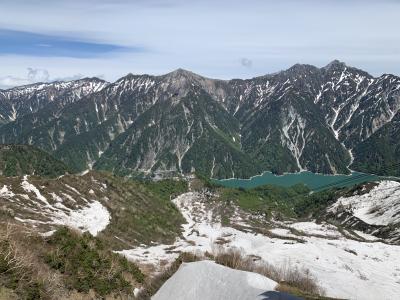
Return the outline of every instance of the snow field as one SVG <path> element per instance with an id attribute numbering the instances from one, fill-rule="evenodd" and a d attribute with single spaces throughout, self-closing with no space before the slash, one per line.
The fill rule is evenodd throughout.
<path id="1" fill-rule="evenodd" d="M 181 195 L 173 200 L 187 221 L 183 226 L 183 238 L 178 238 L 173 245 L 166 245 L 144 246 L 119 252 L 128 258 L 139 262 L 152 264 L 157 266 L 162 261 L 172 261 L 180 254 L 176 252 L 203 252 L 207 251 L 212 252 L 216 241 L 222 238 L 224 242 L 224 247 L 234 247 L 242 249 L 247 255 L 256 255 L 276 267 L 285 267 L 303 269 L 307 269 L 325 291 L 327 296 L 340 298 L 355 299 L 396 299 L 400 293 L 400 247 L 379 242 L 361 242 L 345 238 L 333 226 L 308 222 L 289 224 L 294 228 L 301 229 L 304 233 L 317 236 L 300 236 L 307 242 L 301 243 L 289 239 L 271 238 L 263 235 L 250 232 L 245 232 L 229 227 L 224 227 L 219 223 L 211 223 L 211 217 L 205 208 L 200 194 L 190 192 Z M 291 237 L 289 231 L 284 228 L 276 228 L 278 234 Z"/>

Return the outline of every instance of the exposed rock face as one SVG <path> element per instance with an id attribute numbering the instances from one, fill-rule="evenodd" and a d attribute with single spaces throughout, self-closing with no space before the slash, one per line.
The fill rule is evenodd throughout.
<path id="1" fill-rule="evenodd" d="M 371 171 L 365 164 L 366 157 L 384 161 L 390 156 L 395 157 L 397 144 L 388 142 L 387 135 L 396 140 L 398 127 L 397 116 L 400 109 L 400 78 L 392 75 L 384 75 L 376 79 L 367 73 L 334 60 L 323 69 L 308 65 L 296 65 L 282 72 L 246 80 L 214 80 L 180 69 L 162 76 L 134 75 L 130 74 L 110 84 L 97 79 L 89 79 L 63 83 L 41 84 L 0 91 L 0 118 L 3 125 L 0 129 L 0 142 L 32 144 L 52 153 L 78 171 L 90 168 L 104 169 L 127 175 L 139 172 L 179 172 L 186 173 L 196 171 L 208 176 L 221 178 L 236 177 L 248 177 L 267 170 L 279 173 L 306 170 L 323 173 L 349 173 L 348 166 L 355 160 L 354 168 Z M 386 145 L 390 150 L 380 154 L 377 143 Z"/>

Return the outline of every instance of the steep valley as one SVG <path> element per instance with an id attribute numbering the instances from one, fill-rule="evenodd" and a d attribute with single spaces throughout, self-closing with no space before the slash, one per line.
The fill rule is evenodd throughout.
<path id="1" fill-rule="evenodd" d="M 39 235 L 39 244 L 43 238 L 45 247 L 71 242 L 74 238 L 84 245 L 102 245 L 89 251 L 112 251 L 127 258 L 144 274 L 145 279 L 134 270 L 135 278 L 130 284 L 139 291 L 147 288 L 149 280 L 178 260 L 184 254 L 206 255 L 210 259 L 219 252 L 236 249 L 256 262 L 266 262 L 281 272 L 298 272 L 313 281 L 325 296 L 337 298 L 374 299 L 383 293 L 388 298 L 396 297 L 399 286 L 398 252 L 400 237 L 398 217 L 399 207 L 398 203 L 399 183 L 392 181 L 364 184 L 355 188 L 348 188 L 309 194 L 309 189 L 300 185 L 289 188 L 266 186 L 248 190 L 222 187 L 193 177 L 158 181 L 138 181 L 92 171 L 83 175 L 67 175 L 52 179 L 29 176 L 0 178 L 1 228 L 17 228 L 18 235 L 30 232 L 30 238 Z M 74 293 L 86 297 L 87 290 L 74 281 L 74 285 L 64 284 L 73 279 L 68 273 L 58 274 L 58 255 L 46 261 L 38 253 L 33 266 L 49 264 L 61 287 L 56 290 L 65 298 L 73 297 Z M 103 292 L 99 281 L 91 281 L 90 272 L 101 272 L 101 265 L 86 270 L 90 276 L 85 278 L 97 296 L 113 292 L 112 288 Z M 65 256 L 67 265 L 75 259 L 84 259 Z M 63 225 L 71 228 L 78 233 L 68 233 Z M 302 296 L 307 295 L 295 290 L 290 291 Z M 47 290 L 45 286 L 39 288 L 38 292 Z M 324 299 L 314 296 L 307 299 Z M 79 232 L 87 232 L 81 238 Z M 354 289 L 355 284 L 362 288 Z"/>
<path id="2" fill-rule="evenodd" d="M 397 119 L 400 106 L 400 79 L 392 74 L 375 78 L 363 71 L 346 65 L 337 60 L 322 68 L 306 65 L 295 65 L 287 70 L 247 80 L 214 80 L 180 69 L 162 76 L 139 75 L 130 74 L 112 83 L 107 83 L 94 78 L 73 82 L 40 84 L 6 90 L 0 92 L 0 104 L 3 124 L 0 128 L 0 141 L 4 144 L 30 144 L 45 150 L 64 162 L 75 172 L 91 169 L 106 170 L 123 175 L 135 176 L 139 174 L 186 174 L 196 172 L 213 178 L 246 178 L 268 171 L 279 174 L 286 172 L 308 171 L 329 174 L 348 174 L 351 169 L 387 175 L 396 175 L 398 168 L 391 170 L 378 168 L 374 165 L 383 161 L 396 161 L 397 144 L 392 142 L 398 129 Z"/>
<path id="3" fill-rule="evenodd" d="M 174 298 L 170 287 L 191 281 L 188 276 L 199 275 L 202 283 L 217 289 L 219 280 L 234 288 L 236 280 L 251 293 L 312 299 L 396 299 L 400 289 L 400 185 L 399 180 L 400 78 L 391 74 L 376 77 L 338 61 L 334 61 L 322 68 L 297 64 L 286 70 L 250 79 L 219 80 L 207 78 L 182 69 L 160 76 L 129 74 L 112 83 L 95 78 L 64 82 L 40 83 L 0 91 L 0 299 L 127 299 Z M 231 279 L 217 278 L 210 282 L 205 274 L 224 274 Z M 230 294 L 246 292 L 241 289 Z"/>

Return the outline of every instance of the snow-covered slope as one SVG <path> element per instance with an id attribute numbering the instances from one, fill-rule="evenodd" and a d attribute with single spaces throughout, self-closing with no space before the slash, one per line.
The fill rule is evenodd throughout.
<path id="1" fill-rule="evenodd" d="M 108 210 L 97 199 L 87 199 L 76 189 L 66 184 L 62 185 L 63 189 L 58 191 L 50 190 L 44 186 L 37 186 L 30 180 L 29 176 L 24 176 L 18 185 L 19 177 L 14 177 L 8 181 L 13 184 L 8 185 L 4 184 L 0 190 L 0 201 L 5 207 L 9 206 L 12 207 L 12 213 L 17 221 L 30 224 L 35 227 L 40 226 L 47 228 L 52 229 L 54 225 L 63 225 L 71 227 L 81 231 L 89 231 L 94 237 L 101 231 L 105 229 L 110 222 L 111 216 Z"/>
<path id="2" fill-rule="evenodd" d="M 180 251 L 207 251 L 212 252 L 216 245 L 222 243 L 225 248 L 235 247 L 243 250 L 245 254 L 258 256 L 265 261 L 278 267 L 288 267 L 308 270 L 326 292 L 327 296 L 350 299 L 396 299 L 400 291 L 400 265 L 399 246 L 385 244 L 381 242 L 371 242 L 375 238 L 369 235 L 363 234 L 367 242 L 362 242 L 349 238 L 350 234 L 335 227 L 327 224 L 317 224 L 313 222 L 301 223 L 277 223 L 270 233 L 265 235 L 253 231 L 251 226 L 246 226 L 246 218 L 237 218 L 236 223 L 243 230 L 237 230 L 238 226 L 226 227 L 222 226 L 217 216 L 213 216 L 212 212 L 207 207 L 207 201 L 203 194 L 192 192 L 180 195 L 173 200 L 188 222 L 183 227 L 183 238 L 178 239 L 173 245 L 163 245 L 145 246 L 119 252 L 131 259 L 144 263 L 149 263 L 157 266 L 162 261 L 171 261 L 177 257 Z M 297 229 L 295 235 L 290 228 Z"/>
<path id="3" fill-rule="evenodd" d="M 340 224 L 348 228 L 370 234 L 387 242 L 400 245 L 400 183 L 396 181 L 391 181 L 385 180 L 378 183 L 373 183 L 365 184 L 351 192 L 346 194 L 341 197 L 333 204 L 327 208 L 325 217 L 332 222 Z"/>
<path id="4" fill-rule="evenodd" d="M 0 215 L 3 222 L 7 221 L 28 227 L 34 227 L 36 231 L 42 234 L 55 230 L 62 225 L 75 228 L 80 231 L 87 231 L 94 235 L 100 235 L 102 239 L 106 239 L 113 249 L 121 249 L 143 243 L 149 243 L 153 240 L 162 241 L 166 243 L 172 242 L 179 233 L 180 225 L 184 220 L 177 210 L 161 196 L 153 191 L 153 187 L 149 187 L 144 183 L 104 173 L 91 172 L 85 174 L 73 175 L 68 174 L 53 178 L 40 177 L 36 175 L 8 177 L 0 176 Z M 183 189 L 185 185 L 178 185 Z"/>
<path id="5" fill-rule="evenodd" d="M 30 113 L 35 113 L 54 101 L 61 108 L 82 98 L 92 93 L 98 92 L 108 85 L 108 83 L 98 78 L 86 78 L 78 80 L 62 82 L 40 83 L 17 87 L 6 90 L 0 91 L 0 123 L 6 123 L 15 120 L 20 117 Z"/>
<path id="6" fill-rule="evenodd" d="M 327 211 L 338 213 L 346 211 L 368 224 L 375 225 L 388 225 L 392 223 L 398 223 L 400 220 L 400 183 L 395 181 L 381 181 L 379 184 L 372 188 L 372 190 L 367 193 L 359 195 L 357 194 L 353 196 L 339 198 L 336 203 L 331 206 Z"/>
<path id="7" fill-rule="evenodd" d="M 231 269 L 217 264 L 210 261 L 198 261 L 200 262 L 186 263 L 182 264 L 178 271 L 170 278 L 152 298 L 154 300 L 172 300 L 170 299 L 181 300 L 187 299 L 194 300 L 215 300 L 228 299 L 232 300 L 269 299 L 262 296 L 263 293 L 274 290 L 278 286 L 276 282 L 259 274 Z"/>
<path id="8" fill-rule="evenodd" d="M 394 130 L 400 126 L 393 121 L 400 108 L 400 78 L 392 75 L 386 75 L 376 78 L 361 70 L 348 66 L 341 62 L 335 61 L 322 68 L 298 64 L 284 71 L 246 80 L 221 80 L 211 79 L 180 69 L 162 76 L 136 75 L 130 74 L 110 84 L 97 79 L 84 79 L 76 81 L 32 85 L 0 92 L 0 124 L 9 123 L 0 127 L 0 142 L 31 144 L 52 153 L 78 171 L 92 168 L 105 169 L 126 175 L 138 172 L 174 172 L 189 173 L 195 171 L 217 178 L 250 177 L 267 170 L 279 173 L 307 170 L 320 173 L 348 173 L 353 153 L 355 161 L 361 156 L 357 148 L 387 124 L 394 124 Z M 371 168 L 366 169 L 358 164 L 358 170 L 362 167 L 364 172 L 373 172 Z M 393 145 L 389 142 L 385 147 L 392 149 Z M 382 157 L 384 161 L 393 162 L 386 157 Z"/>

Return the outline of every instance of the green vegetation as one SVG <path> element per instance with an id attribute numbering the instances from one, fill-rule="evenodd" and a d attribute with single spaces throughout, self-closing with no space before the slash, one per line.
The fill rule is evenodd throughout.
<path id="1" fill-rule="evenodd" d="M 339 196 L 351 188 L 335 189 L 331 189 L 314 193 L 305 185 L 299 184 L 289 187 L 283 187 L 272 185 L 266 185 L 253 188 L 234 188 L 224 187 L 203 176 L 198 176 L 197 189 L 208 188 L 219 196 L 214 200 L 220 202 L 224 208 L 221 215 L 223 224 L 229 224 L 229 219 L 226 214 L 233 212 L 232 208 L 232 204 L 239 206 L 242 209 L 256 215 L 262 215 L 268 219 L 273 216 L 276 218 L 305 218 L 312 215 L 317 216 L 328 205 L 336 201 Z"/>
<path id="2" fill-rule="evenodd" d="M 327 123 L 321 113 L 320 108 L 314 106 L 312 102 L 307 100 L 302 97 L 288 93 L 283 103 L 279 101 L 275 101 L 259 110 L 255 110 L 249 119 L 241 117 L 237 115 L 244 124 L 242 131 L 242 150 L 246 153 L 250 155 L 255 165 L 260 165 L 262 171 L 270 170 L 274 173 L 281 174 L 285 172 L 295 172 L 300 171 L 297 163 L 289 146 L 285 143 L 290 143 L 283 134 L 282 127 L 285 123 L 293 122 L 287 134 L 292 139 L 298 138 L 298 143 L 300 143 L 299 134 L 306 136 L 312 134 L 312 139 L 304 140 L 304 146 L 300 160 L 302 167 L 312 172 L 321 173 L 332 173 L 331 164 L 340 173 L 345 174 L 350 173 L 346 165 L 351 161 L 348 153 L 335 138 L 330 129 L 322 124 Z M 291 118 L 289 112 L 296 111 L 298 118 Z M 306 124 L 302 130 L 294 129 L 299 127 L 298 122 Z M 328 155 L 329 159 L 325 156 Z M 259 172 L 253 174 L 259 174 Z"/>
<path id="3" fill-rule="evenodd" d="M 182 181 L 171 180 L 163 180 L 155 182 L 147 181 L 139 181 L 115 176 L 105 173 L 99 173 L 91 172 L 83 177 L 90 183 L 89 178 L 93 178 L 98 182 L 104 183 L 106 187 L 101 193 L 103 199 L 109 199 L 104 202 L 111 214 L 111 222 L 107 227 L 100 235 L 107 240 L 117 249 L 129 248 L 139 244 L 150 244 L 151 242 L 172 243 L 181 231 L 181 224 L 184 223 L 184 219 L 176 207 L 169 199 L 187 190 L 187 183 Z"/>
<path id="4" fill-rule="evenodd" d="M 0 291 L 1 289 L 0 298 L 3 299 L 11 299 L 7 297 L 12 297 L 26 299 L 41 299 L 43 295 L 43 283 L 34 278 L 33 277 L 33 270 L 29 268 L 28 263 L 23 261 L 23 257 L 17 257 L 18 253 L 13 253 L 12 245 L 6 240 L 2 240 L 0 244 Z M 1 298 L 2 293 L 6 294 L 7 298 Z M 7 256 L 11 254 L 11 257 Z"/>
<path id="5" fill-rule="evenodd" d="M 112 252 L 102 240 L 87 233 L 82 234 L 61 226 L 51 237 L 41 237 L 37 232 L 26 227 L 9 223 L 0 223 L 0 299 L 101 299 L 130 299 L 134 288 L 143 284 L 146 278 L 137 266 L 122 256 Z"/>
<path id="6" fill-rule="evenodd" d="M 51 268 L 58 270 L 63 275 L 67 287 L 71 289 L 75 289 L 79 292 L 89 292 L 92 288 L 99 296 L 104 296 L 116 292 L 123 292 L 128 293 L 132 291 L 132 281 L 142 283 L 144 280 L 144 276 L 136 265 L 135 265 L 119 255 L 106 250 L 100 239 L 93 237 L 87 233 L 81 235 L 72 231 L 68 228 L 62 227 L 55 232 L 48 240 L 47 242 L 51 249 L 44 258 Z"/>
<path id="7" fill-rule="evenodd" d="M 272 216 L 272 213 L 284 215 L 288 217 L 296 217 L 295 207 L 301 203 L 303 203 L 307 197 L 309 190 L 305 185 L 296 185 L 289 188 L 267 185 L 252 189 L 232 188 L 218 188 L 220 196 L 219 199 L 228 205 L 230 205 L 231 201 L 243 209 L 251 212 L 265 215 L 268 218 Z"/>
<path id="8" fill-rule="evenodd" d="M 336 80 L 337 72 L 346 70 L 341 63 L 331 69 L 300 65 L 278 73 L 246 80 L 221 81 L 208 79 L 189 72 L 173 73 L 161 76 L 129 75 L 95 93 L 74 93 L 75 88 L 69 87 L 55 89 L 50 87 L 39 93 L 27 90 L 22 93 L 8 94 L 11 99 L 1 98 L 3 112 L 0 116 L 0 137 L 3 143 L 18 144 L 32 144 L 50 153 L 67 164 L 75 173 L 92 167 L 97 170 L 107 170 L 119 175 L 135 176 L 138 172 L 167 171 L 187 173 L 195 171 L 214 178 L 247 178 L 267 170 L 279 174 L 307 169 L 312 172 L 349 174 L 348 165 L 351 159 L 347 149 L 353 149 L 355 159 L 352 169 L 386 175 L 399 175 L 399 169 L 387 170 L 400 160 L 399 126 L 400 113 L 388 118 L 397 101 L 397 77 L 384 76 L 372 86 L 368 95 L 361 94 L 357 80 L 358 76 L 373 78 L 353 68 L 346 69 L 349 73 L 349 84 L 341 83 L 341 88 L 334 91 L 326 90 L 319 92 L 320 86 Z M 332 118 L 332 106 L 343 105 L 350 100 L 349 95 L 354 95 L 352 105 L 358 105 L 362 102 L 363 107 L 342 125 L 346 112 L 342 110 L 331 126 L 342 129 L 338 139 L 326 121 Z M 297 162 L 293 150 L 301 148 L 301 156 Z M 145 89 L 139 88 L 143 81 L 152 83 Z M 11 122 L 9 118 L 14 112 L 19 117 Z M 370 136 L 371 129 L 385 124 Z M 11 167 L 11 172 L 18 172 L 18 168 Z M 11 106 L 13 101 L 22 105 Z M 382 90 L 387 97 L 381 98 Z M 33 111 L 30 103 L 35 103 Z"/>
<path id="9" fill-rule="evenodd" d="M 144 184 L 150 191 L 151 192 L 159 197 L 163 200 L 168 200 L 188 191 L 188 186 L 187 182 L 183 180 L 165 179 L 166 180 L 155 181 L 151 181 L 149 180 L 144 182 Z"/>
<path id="10" fill-rule="evenodd" d="M 219 182 L 217 182 L 202 174 L 202 173 L 197 172 L 196 171 L 195 176 L 197 179 L 195 180 L 197 188 L 199 189 L 203 188 L 207 188 L 212 190 L 218 188 L 216 187 L 221 187 L 223 186 L 217 183 Z M 193 185 L 193 180 L 192 183 Z"/>
<path id="11" fill-rule="evenodd" d="M 68 167 L 62 162 L 57 160 L 44 151 L 28 145 L 0 145 L 0 172 L 5 176 L 18 176 L 28 174 L 49 177 L 54 177 L 62 175 L 69 171 Z"/>
<path id="12" fill-rule="evenodd" d="M 139 169 L 149 169 L 149 158 L 148 153 L 157 153 L 152 162 L 152 171 L 170 169 L 176 170 L 188 173 L 194 170 L 206 176 L 210 176 L 213 169 L 212 177 L 227 178 L 233 175 L 247 177 L 262 171 L 258 166 L 252 162 L 250 157 L 240 149 L 239 138 L 239 122 L 217 103 L 204 90 L 197 93 L 191 92 L 180 100 L 179 105 L 171 105 L 171 101 L 160 101 L 140 115 L 128 129 L 117 137 L 110 143 L 108 148 L 93 167 L 98 170 L 107 170 L 120 175 L 132 175 Z M 179 163 L 177 148 L 189 148 Z"/>
<path id="13" fill-rule="evenodd" d="M 0 223 L 0 295 L 5 295 L 6 299 L 64 299 L 69 297 L 85 297 L 129 299 L 132 295 L 133 288 L 137 287 L 144 283 L 145 278 L 136 265 L 129 262 L 123 257 L 112 251 L 132 248 L 140 244 L 149 244 L 153 242 L 172 243 L 180 233 L 184 219 L 170 199 L 188 190 L 187 181 L 169 179 L 155 182 L 134 180 L 116 176 L 103 172 L 90 172 L 82 176 L 66 175 L 55 179 L 33 176 L 29 176 L 29 183 L 34 185 L 52 206 L 56 203 L 52 196 L 56 194 L 67 208 L 76 209 L 88 205 L 86 201 L 97 200 L 110 212 L 111 218 L 107 228 L 94 237 L 87 233 L 81 234 L 61 226 L 51 237 L 40 237 L 37 232 L 48 232 L 51 228 L 45 215 L 33 212 L 26 206 L 19 205 L 20 201 L 28 201 L 22 197 L 21 177 L 0 177 L 0 186 L 7 185 L 8 189 L 15 192 L 15 202 L 8 202 L 6 207 L 0 211 L 4 223 Z M 16 214 L 38 221 L 37 227 L 31 229 L 26 225 L 13 225 L 16 235 L 7 234 L 7 222 L 15 222 L 12 216 Z"/>
<path id="14" fill-rule="evenodd" d="M 391 123 L 387 124 L 374 133 L 370 138 L 358 145 L 355 149 L 355 160 L 351 167 L 355 169 L 364 172 L 366 172 L 381 175 L 400 176 L 400 127 L 397 125 L 400 124 L 400 114 L 397 114 Z"/>
<path id="15" fill-rule="evenodd" d="M 339 196 L 337 189 L 331 189 L 326 191 L 310 194 L 295 201 L 294 206 L 294 211 L 297 217 L 306 217 L 310 215 L 318 216 L 319 214 L 327 205 L 332 204 L 336 201 Z"/>
<path id="16" fill-rule="evenodd" d="M 107 209 L 111 216 L 110 223 L 100 234 L 102 239 L 116 250 L 128 249 L 141 244 L 150 244 L 151 242 L 172 243 L 181 232 L 181 226 L 185 220 L 170 199 L 187 191 L 187 182 L 180 180 L 163 180 L 155 182 L 141 180 L 141 181 L 115 176 L 109 173 L 92 171 L 82 176 L 76 175 L 67 175 L 53 179 L 34 176 L 29 177 L 29 183 L 35 186 L 51 205 L 57 205 L 57 199 L 70 209 L 76 210 L 88 205 L 88 201 L 98 201 Z M 30 205 L 20 205 L 30 201 L 23 197 L 25 192 L 21 185 L 22 177 L 0 177 L 0 187 L 6 186 L 15 194 L 13 197 L 15 201 L 7 201 L 0 211 L 11 216 L 20 215 L 26 218 L 40 221 L 37 225 L 43 232 L 51 230 L 51 221 L 48 214 L 43 214 L 38 211 L 32 210 Z M 35 194 L 29 194 L 29 199 L 34 199 Z"/>

